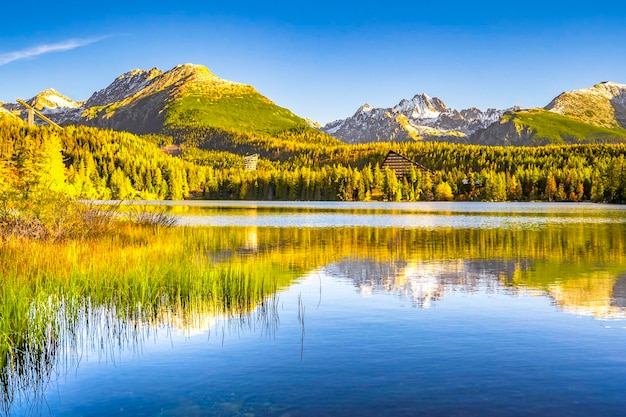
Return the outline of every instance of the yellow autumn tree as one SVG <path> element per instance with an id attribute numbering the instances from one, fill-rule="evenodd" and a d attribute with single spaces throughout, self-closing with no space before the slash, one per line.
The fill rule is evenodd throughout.
<path id="1" fill-rule="evenodd" d="M 435 200 L 442 201 L 449 201 L 453 199 L 453 194 L 451 186 L 446 182 L 445 181 L 437 184 L 435 188 Z"/>

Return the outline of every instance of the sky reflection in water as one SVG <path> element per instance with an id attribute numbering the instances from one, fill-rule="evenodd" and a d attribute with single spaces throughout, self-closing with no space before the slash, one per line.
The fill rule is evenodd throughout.
<path id="1" fill-rule="evenodd" d="M 626 356 L 623 352 L 626 345 L 626 243 L 624 211 L 592 205 L 542 205 L 538 208 L 514 205 L 483 206 L 452 208 L 453 214 L 291 213 L 221 214 L 205 219 L 209 224 L 254 226 L 227 231 L 241 234 L 239 247 L 219 256 L 219 262 L 267 257 L 283 268 L 297 271 L 298 281 L 267 302 L 272 308 L 246 319 L 204 321 L 207 327 L 195 329 L 162 328 L 140 338 L 140 348 L 110 349 L 116 354 L 106 360 L 94 353 L 82 357 L 79 367 L 61 375 L 57 383 L 49 385 L 44 408 L 14 407 L 13 415 L 27 415 L 37 409 L 45 414 L 98 416 L 119 415 L 313 416 L 448 415 L 477 416 L 621 416 L 626 406 Z M 287 228 L 291 226 L 333 227 L 307 235 Z M 360 226 L 364 224 L 391 230 L 356 229 L 348 233 L 338 226 Z M 269 232 L 263 226 L 286 229 L 280 232 Z M 405 230 L 418 227 L 433 231 Z M 196 213 L 181 218 L 200 218 Z"/>
<path id="2" fill-rule="evenodd" d="M 427 228 L 445 227 L 460 228 L 536 227 L 548 224 L 584 223 L 588 224 L 607 223 L 623 223 L 626 218 L 626 209 L 622 206 L 581 203 L 453 203 L 440 202 L 420 203 L 308 202 L 288 202 L 208 201 L 177 202 L 129 202 L 129 204 L 146 204 L 164 207 L 172 214 L 178 216 L 181 225 L 242 226 L 275 227 L 357 227 L 361 226 L 378 227 Z"/>

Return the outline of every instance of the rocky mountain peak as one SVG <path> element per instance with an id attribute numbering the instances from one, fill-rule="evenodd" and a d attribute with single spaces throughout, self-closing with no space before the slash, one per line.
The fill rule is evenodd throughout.
<path id="1" fill-rule="evenodd" d="M 587 123 L 608 128 L 614 128 L 619 126 L 626 127 L 626 85 L 608 81 L 596 84 L 592 87 L 562 93 L 550 102 L 544 109 Z"/>
<path id="2" fill-rule="evenodd" d="M 234 82 L 220 78 L 214 74 L 205 66 L 193 64 L 183 64 L 175 67 L 161 75 L 150 84 L 141 94 L 146 95 L 152 94 L 164 91 L 171 97 L 180 95 L 199 94 L 206 96 L 212 96 L 219 97 L 228 90 L 232 93 L 236 89 L 241 92 L 249 92 L 254 91 L 253 87 Z"/>
<path id="3" fill-rule="evenodd" d="M 165 72 L 157 68 L 147 70 L 135 69 L 118 76 L 110 85 L 94 93 L 86 102 L 76 103 L 52 90 L 40 93 L 35 101 L 40 102 L 46 97 L 49 102 L 41 104 L 42 112 L 60 125 L 85 125 L 127 131 L 140 134 L 161 132 L 166 123 L 170 126 L 184 126 L 190 122 L 185 113 L 187 108 L 205 104 L 216 105 L 199 114 L 202 124 L 222 126 L 230 129 L 234 127 L 255 130 L 260 124 L 265 131 L 273 131 L 272 124 L 296 126 L 304 125 L 304 121 L 286 109 L 281 108 L 259 93 L 251 86 L 222 79 L 213 74 L 209 69 L 201 65 L 181 64 Z M 23 108 L 16 103 L 1 104 L 3 109 L 14 113 L 23 119 L 27 116 Z M 239 105 L 234 103 L 240 103 L 244 109 L 232 107 Z M 218 121 L 215 117 L 215 112 L 221 114 Z M 250 111 L 250 118 L 245 114 Z M 192 96 L 196 100 L 188 100 Z"/>
<path id="4" fill-rule="evenodd" d="M 72 109 L 80 107 L 82 103 L 76 102 L 51 88 L 40 92 L 34 97 L 28 100 L 27 103 L 39 110 L 47 108 L 50 109 L 60 109 L 67 108 Z"/>
<path id="5" fill-rule="evenodd" d="M 432 98 L 425 94 L 416 94 L 411 100 L 403 99 L 397 105 L 393 107 L 393 111 L 404 115 L 410 120 L 432 119 L 437 118 L 440 114 L 449 110 L 443 101 L 436 97 Z"/>
<path id="6" fill-rule="evenodd" d="M 208 82 L 213 84 L 220 83 L 237 84 L 235 83 L 221 79 L 214 74 L 206 67 L 202 65 L 192 64 L 180 64 L 163 74 L 163 79 L 172 80 L 176 80 L 186 82 L 188 81 L 193 82 Z"/>
<path id="7" fill-rule="evenodd" d="M 181 64 L 177 65 L 169 71 L 178 72 L 203 73 L 208 74 L 212 74 L 210 70 L 205 66 L 197 64 L 189 63 L 184 63 L 186 64 Z"/>
<path id="8" fill-rule="evenodd" d="M 228 84 L 236 84 L 216 77 L 206 66 L 191 64 L 181 64 L 165 72 L 157 68 L 146 70 L 136 69 L 125 73 L 117 78 L 107 87 L 93 94 L 86 103 L 86 107 L 105 106 L 112 103 L 118 103 L 126 100 L 146 97 L 167 90 L 174 90 L 178 92 L 188 84 L 201 84 L 214 86 L 221 83 Z"/>
<path id="9" fill-rule="evenodd" d="M 603 92 L 612 98 L 626 94 L 626 84 L 622 84 L 609 81 L 604 81 L 593 86 L 592 88 L 600 92 Z"/>
<path id="10" fill-rule="evenodd" d="M 361 114 L 370 112 L 373 109 L 372 106 L 367 103 L 365 103 L 357 110 L 356 114 Z"/>
<path id="11" fill-rule="evenodd" d="M 367 104 L 361 106 L 353 116 L 346 119 L 333 121 L 320 129 L 348 143 L 360 143 L 382 141 L 399 141 L 429 139 L 459 141 L 478 130 L 483 129 L 500 118 L 504 111 L 491 109 L 484 112 L 474 107 L 460 111 L 448 108 L 442 100 L 436 97 L 432 98 L 425 94 L 417 94 L 411 99 L 402 99 L 398 104 L 391 108 L 374 108 Z"/>
<path id="12" fill-rule="evenodd" d="M 308 126 L 313 127 L 311 128 L 319 129 L 322 127 L 320 123 L 309 118 L 306 118 L 304 119 Z"/>
<path id="13" fill-rule="evenodd" d="M 147 86 L 153 80 L 164 73 L 156 67 L 149 70 L 136 69 L 125 73 L 116 78 L 109 86 L 93 94 L 86 102 L 86 107 L 100 106 L 104 106 L 108 104 L 120 101 L 135 94 Z"/>

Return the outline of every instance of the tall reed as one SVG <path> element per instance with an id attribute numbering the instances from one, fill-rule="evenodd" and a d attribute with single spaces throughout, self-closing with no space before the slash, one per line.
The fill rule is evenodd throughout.
<path id="1" fill-rule="evenodd" d="M 340 228 L 326 229 L 218 227 L 198 228 L 155 226 L 149 222 L 142 225 L 109 215 L 102 219 L 96 208 L 85 212 L 96 218 L 89 233 L 73 233 L 58 238 L 36 239 L 15 235 L 0 241 L 0 376 L 5 408 L 21 393 L 41 391 L 60 359 L 68 360 L 68 353 L 101 346 L 137 346 L 146 335 L 158 328 L 178 328 L 188 332 L 207 329 L 215 320 L 234 318 L 230 323 L 251 325 L 249 312 L 258 310 L 260 327 L 271 332 L 276 326 L 276 304 L 271 295 L 308 271 L 346 259 L 370 261 L 385 264 L 425 260 L 504 260 L 525 266 L 504 284 L 550 291 L 553 287 L 568 292 L 561 301 L 583 303 L 585 296 L 570 289 L 564 280 L 587 279 L 601 267 L 610 276 L 597 284 L 609 298 L 615 279 L 626 270 L 626 235 L 622 224 L 599 224 L 590 229 L 584 223 L 541 229 L 446 229 Z"/>
<path id="2" fill-rule="evenodd" d="M 211 255 L 218 244 L 207 231 L 182 228 L 157 229 L 125 222 L 117 222 L 115 231 L 81 239 L 39 240 L 23 237 L 14 237 L 0 243 L 0 378 L 6 410 L 19 393 L 39 391 L 57 364 L 59 352 L 75 351 L 78 345 L 130 344 L 149 329 L 161 327 L 179 328 L 185 330 L 204 327 L 211 318 L 242 317 L 266 301 L 281 286 L 289 282 L 274 275 L 274 270 L 258 269 L 251 265 L 232 261 L 215 263 Z"/>

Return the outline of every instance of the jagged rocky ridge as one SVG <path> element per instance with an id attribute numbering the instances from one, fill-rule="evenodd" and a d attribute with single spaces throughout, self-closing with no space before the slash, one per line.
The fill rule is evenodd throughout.
<path id="1" fill-rule="evenodd" d="M 25 101 L 35 109 L 39 110 L 55 121 L 60 124 L 71 122 L 78 119 L 83 109 L 84 102 L 77 102 L 65 96 L 53 89 L 48 89 L 39 93 L 34 97 Z M 21 105 L 12 103 L 5 103 L 2 108 L 24 119 L 27 119 L 27 111 Z"/>
<path id="2" fill-rule="evenodd" d="M 205 106 L 223 99 L 248 99 L 248 106 L 259 105 L 272 108 L 267 113 L 278 117 L 300 119 L 286 110 L 274 105 L 270 100 L 260 95 L 253 87 L 219 78 L 202 65 L 184 64 L 165 72 L 155 68 L 148 70 L 133 70 L 121 75 L 105 88 L 95 92 L 85 102 L 75 102 L 53 90 L 47 90 L 26 101 L 51 119 L 61 125 L 85 125 L 124 131 L 140 134 L 163 132 L 168 113 L 172 107 L 191 96 L 198 97 L 198 106 Z M 2 107 L 25 119 L 26 111 L 16 104 L 4 104 Z M 190 108 L 185 116 L 192 122 L 197 115 L 197 109 Z M 302 119 L 301 124 L 307 124 Z"/>
<path id="3" fill-rule="evenodd" d="M 483 129 L 495 122 L 502 116 L 504 110 L 489 109 L 485 111 L 475 108 L 460 110 L 448 108 L 440 98 L 432 98 L 425 94 L 415 95 L 410 101 L 405 99 L 392 108 L 373 108 L 367 104 L 361 106 L 353 116 L 346 119 L 334 121 L 320 128 L 325 132 L 334 136 L 348 143 L 361 143 L 385 141 L 438 140 L 466 142 L 468 137 L 479 129 Z"/>
<path id="4" fill-rule="evenodd" d="M 135 112 L 139 114 L 153 113 L 145 104 L 138 108 L 134 106 L 130 109 L 124 109 L 124 105 L 131 104 L 129 99 L 133 97 L 140 99 L 153 95 L 156 91 L 148 89 L 150 82 L 163 75 L 163 71 L 154 68 L 150 70 L 132 70 L 118 77 L 107 87 L 94 93 L 84 102 L 75 102 L 53 89 L 49 89 L 41 92 L 26 102 L 60 125 L 86 125 L 132 131 L 136 133 L 144 133 L 151 129 L 135 117 L 124 117 L 124 113 L 131 113 Z M 7 103 L 2 106 L 11 112 L 19 114 L 21 118 L 26 119 L 26 111 L 18 104 Z M 114 110 L 119 110 L 123 117 L 113 119 Z M 178 66 L 171 71 L 178 71 L 188 66 Z M 139 122 L 133 127 L 128 125 L 134 122 Z M 36 118 L 37 123 L 42 122 Z"/>
<path id="5" fill-rule="evenodd" d="M 76 102 L 52 89 L 43 91 L 27 102 L 61 125 L 75 124 L 123 130 L 138 134 L 163 132 L 172 108 L 186 99 L 188 108 L 179 106 L 175 117 L 192 128 L 201 115 L 205 125 L 214 126 L 211 121 L 216 119 L 217 129 L 230 116 L 223 128 L 246 129 L 255 133 L 261 124 L 266 132 L 278 132 L 298 126 L 309 126 L 319 129 L 348 143 L 387 141 L 431 140 L 494 145 L 542 145 L 552 143 L 570 143 L 626 141 L 626 85 L 612 82 L 603 82 L 589 88 L 561 93 L 544 108 L 526 109 L 513 108 L 506 110 L 489 109 L 485 112 L 475 108 L 460 110 L 448 108 L 442 100 L 422 94 L 401 102 L 391 108 L 373 108 L 366 103 L 351 117 L 330 123 L 322 127 L 312 121 L 299 118 L 288 110 L 277 106 L 250 86 L 221 79 L 201 65 L 183 64 L 165 72 L 155 68 L 148 70 L 133 70 L 119 76 L 107 87 L 92 94 L 86 101 Z M 0 104 L 0 116 L 14 115 L 27 119 L 26 111 L 19 105 L 10 103 Z M 222 105 L 213 113 L 206 109 L 221 100 Z M 263 111 L 257 112 L 255 120 L 251 118 L 251 112 L 261 107 Z"/>

